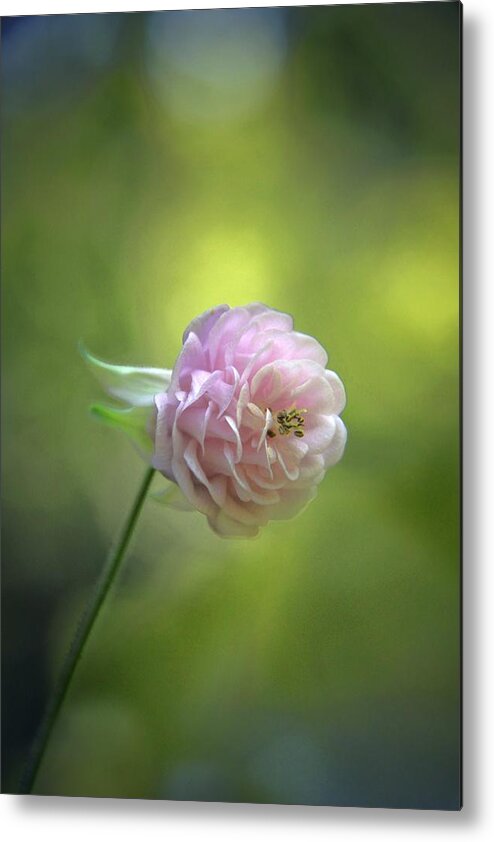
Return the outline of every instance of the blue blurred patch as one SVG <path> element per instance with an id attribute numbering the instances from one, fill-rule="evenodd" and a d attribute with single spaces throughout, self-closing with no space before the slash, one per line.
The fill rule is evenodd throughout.
<path id="1" fill-rule="evenodd" d="M 25 111 L 36 112 L 65 105 L 81 95 L 113 61 L 121 22 L 121 15 L 87 14 L 79 15 L 29 16 L 5 19 L 2 26 L 4 107 L 6 111 L 16 113 Z"/>

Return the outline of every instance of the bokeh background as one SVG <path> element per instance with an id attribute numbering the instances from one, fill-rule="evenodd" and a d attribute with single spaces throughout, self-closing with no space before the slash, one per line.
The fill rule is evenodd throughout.
<path id="1" fill-rule="evenodd" d="M 76 350 L 81 337 L 96 354 L 116 362 L 170 367 L 179 351 L 181 334 L 191 317 L 220 302 L 236 305 L 258 300 L 294 315 L 297 328 L 320 339 L 347 388 L 348 447 L 343 461 L 328 474 L 314 503 L 296 520 L 271 524 L 253 541 L 224 541 L 212 534 L 200 514 L 175 513 L 149 500 L 122 574 L 86 651 L 38 779 L 36 792 L 50 794 L 456 809 L 459 804 L 459 4 L 431 2 L 412 4 L 8 18 L 2 20 L 3 96 L 3 791 L 14 792 L 55 676 L 110 545 L 133 499 L 144 468 L 124 436 L 93 423 L 86 408 L 99 394 Z"/>

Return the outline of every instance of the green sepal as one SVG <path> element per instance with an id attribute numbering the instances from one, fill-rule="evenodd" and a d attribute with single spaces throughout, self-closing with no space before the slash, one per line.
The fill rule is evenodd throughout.
<path id="1" fill-rule="evenodd" d="M 195 511 L 194 507 L 185 496 L 179 486 L 174 483 L 170 483 L 166 488 L 158 492 L 151 493 L 150 497 L 157 502 L 168 506 L 173 509 L 181 511 Z"/>
<path id="2" fill-rule="evenodd" d="M 155 395 L 166 391 L 170 384 L 172 371 L 168 369 L 149 368 L 115 365 L 102 361 L 89 352 L 82 343 L 79 343 L 79 349 L 88 366 L 105 391 L 113 397 L 135 407 L 148 407 L 153 405 Z"/>
<path id="3" fill-rule="evenodd" d="M 148 425 L 152 411 L 149 407 L 134 407 L 122 409 L 99 404 L 95 404 L 90 407 L 91 415 L 110 427 L 122 430 L 128 436 L 144 458 L 148 461 L 153 453 L 153 443 L 148 431 Z"/>

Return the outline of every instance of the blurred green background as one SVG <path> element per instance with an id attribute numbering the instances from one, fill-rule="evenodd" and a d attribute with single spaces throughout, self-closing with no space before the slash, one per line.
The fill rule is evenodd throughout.
<path id="1" fill-rule="evenodd" d="M 3 663 L 4 791 L 16 792 L 18 777 L 64 654 L 109 547 L 133 499 L 144 467 L 124 437 L 90 421 L 87 407 L 99 394 L 76 350 L 81 337 L 96 354 L 116 362 L 172 366 L 189 319 L 222 301 L 233 306 L 258 300 L 294 315 L 297 328 L 320 339 L 347 388 L 348 446 L 342 462 L 329 472 L 310 508 L 293 521 L 270 524 L 255 541 L 224 541 L 212 534 L 200 514 L 173 513 L 149 500 L 122 574 L 86 651 L 37 782 L 36 792 L 50 794 L 457 809 L 459 802 L 459 440 L 458 292 L 459 236 L 459 4 L 431 3 L 198 12 L 4 18 L 3 22 Z"/>

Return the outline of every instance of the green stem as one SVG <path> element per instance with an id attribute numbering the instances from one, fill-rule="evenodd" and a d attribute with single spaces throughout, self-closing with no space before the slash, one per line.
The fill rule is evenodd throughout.
<path id="1" fill-rule="evenodd" d="M 93 596 L 85 610 L 70 648 L 52 698 L 42 722 L 21 780 L 20 793 L 26 794 L 32 792 L 41 763 L 52 732 L 69 689 L 78 663 L 107 595 L 121 564 L 131 539 L 155 470 L 149 467 L 146 472 L 122 531 L 120 538 L 110 552 Z"/>

